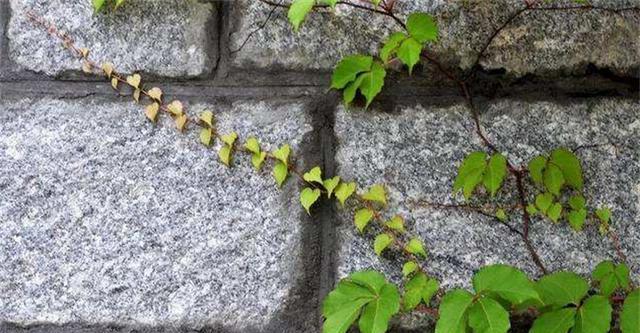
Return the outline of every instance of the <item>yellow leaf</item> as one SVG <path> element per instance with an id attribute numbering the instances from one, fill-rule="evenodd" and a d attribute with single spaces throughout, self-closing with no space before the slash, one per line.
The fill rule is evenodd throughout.
<path id="1" fill-rule="evenodd" d="M 88 57 L 89 53 L 89 49 L 85 48 L 81 48 L 80 51 L 82 55 L 83 59 L 84 58 Z"/>
<path id="2" fill-rule="evenodd" d="M 91 65 L 87 62 L 85 60 L 82 65 L 82 69 L 84 73 L 91 74 L 93 73 Z"/>
<path id="3" fill-rule="evenodd" d="M 178 130 L 182 132 L 185 128 L 188 121 L 188 119 L 186 115 L 182 114 L 175 119 L 176 126 Z"/>
<path id="4" fill-rule="evenodd" d="M 135 74 L 131 76 L 128 76 L 126 80 L 128 84 L 134 88 L 139 89 L 140 87 L 141 80 L 141 76 L 139 74 Z"/>
<path id="5" fill-rule="evenodd" d="M 236 132 L 231 132 L 231 133 L 224 135 L 221 138 L 222 141 L 229 146 L 233 146 L 234 142 L 237 140 L 238 136 Z"/>
<path id="6" fill-rule="evenodd" d="M 162 93 L 161 89 L 155 87 L 151 89 L 148 92 L 149 97 L 159 102 L 161 101 Z"/>
<path id="7" fill-rule="evenodd" d="M 167 108 L 172 115 L 177 116 L 183 115 L 183 106 L 181 102 L 177 100 L 175 100 L 168 105 Z"/>
<path id="8" fill-rule="evenodd" d="M 111 84 L 113 88 L 114 89 L 118 90 L 118 80 L 115 76 L 113 79 L 112 77 Z"/>
<path id="9" fill-rule="evenodd" d="M 133 93 L 133 97 L 136 102 L 139 102 L 140 98 L 141 90 L 139 89 L 135 89 Z"/>
<path id="10" fill-rule="evenodd" d="M 213 113 L 210 111 L 204 111 L 200 116 L 200 120 L 204 123 L 208 125 L 209 127 L 213 127 L 214 120 L 213 117 Z"/>
<path id="11" fill-rule="evenodd" d="M 155 123 L 156 122 L 158 113 L 160 106 L 158 103 L 154 103 L 149 105 L 145 108 L 145 114 L 148 119 Z"/>
<path id="12" fill-rule="evenodd" d="M 200 132 L 200 142 L 206 146 L 210 146 L 213 132 L 211 128 L 203 128 Z"/>
<path id="13" fill-rule="evenodd" d="M 231 149 L 229 146 L 225 145 L 223 146 L 222 146 L 218 153 L 221 161 L 227 166 L 230 166 L 231 153 Z"/>
<path id="14" fill-rule="evenodd" d="M 102 66 L 102 68 L 105 74 L 108 78 L 112 78 L 111 77 L 113 73 L 113 65 L 110 63 L 103 63 Z"/>

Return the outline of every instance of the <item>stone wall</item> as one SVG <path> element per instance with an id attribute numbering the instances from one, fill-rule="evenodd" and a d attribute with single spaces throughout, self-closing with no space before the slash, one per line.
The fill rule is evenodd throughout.
<path id="1" fill-rule="evenodd" d="M 0 0 L 0 332 L 320 332 L 320 302 L 336 281 L 356 269 L 374 267 L 399 281 L 399 258 L 373 256 L 371 235 L 355 235 L 351 215 L 324 201 L 308 217 L 298 203 L 299 184 L 292 180 L 278 191 L 267 169 L 257 175 L 243 157 L 230 170 L 217 163 L 215 152 L 199 144 L 195 132 L 180 136 L 168 122 L 155 126 L 145 120 L 140 106 L 115 93 L 101 77 L 84 75 L 58 42 L 31 25 L 24 16 L 30 9 L 72 34 L 78 45 L 90 48 L 93 59 L 111 61 L 123 72 L 138 72 L 195 112 L 206 109 L 214 110 L 221 131 L 234 129 L 242 136 L 257 135 L 268 149 L 287 141 L 293 147 L 300 169 L 320 165 L 328 174 L 356 180 L 363 186 L 384 182 L 390 194 L 391 206 L 406 216 L 412 229 L 425 240 L 429 252 L 428 269 L 447 286 L 468 286 L 471 274 L 483 264 L 509 263 L 537 275 L 520 240 L 497 223 L 476 214 L 420 207 L 419 200 L 454 202 L 450 192 L 456 166 L 467 152 L 481 148 L 467 106 L 454 85 L 428 63 L 411 77 L 399 72 L 387 77 L 385 90 L 369 111 L 344 109 L 338 94 L 327 90 L 332 66 L 345 54 L 374 51 L 384 36 L 398 27 L 389 19 L 343 8 L 315 13 L 297 34 L 290 29 L 284 12 L 257 1 L 131 0 L 116 13 L 93 15 L 89 0 Z M 603 10 L 536 11 L 522 15 L 507 26 L 489 47 L 471 84 L 487 135 L 517 163 L 557 146 L 598 145 L 578 151 L 585 167 L 587 195 L 593 203 L 610 205 L 633 274 L 640 274 L 640 104 L 638 98 L 640 59 L 640 2 L 636 0 L 593 0 L 592 4 L 609 8 L 639 7 L 619 12 Z M 470 70 L 484 41 L 512 14 L 524 6 L 520 0 L 480 1 L 398 0 L 399 15 L 418 10 L 434 13 L 442 30 L 433 54 L 456 73 Z M 532 227 L 532 240 L 552 270 L 573 269 L 586 275 L 601 259 L 611 258 L 612 245 L 593 231 L 576 234 L 566 226 L 537 221 Z M 395 324 L 394 331 L 428 331 L 431 324 L 424 318 L 405 316 Z"/>

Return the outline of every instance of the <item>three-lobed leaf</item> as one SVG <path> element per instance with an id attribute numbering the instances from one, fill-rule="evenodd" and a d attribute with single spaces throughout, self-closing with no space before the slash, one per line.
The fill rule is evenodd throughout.
<path id="1" fill-rule="evenodd" d="M 597 265 L 592 273 L 592 278 L 598 285 L 601 294 L 608 297 L 615 291 L 618 289 L 625 289 L 629 287 L 630 283 L 630 271 L 626 264 L 623 263 L 619 264 L 615 264 L 611 261 L 603 261 Z"/>
<path id="2" fill-rule="evenodd" d="M 498 264 L 484 267 L 477 272 L 473 278 L 473 282 L 474 290 L 478 293 L 488 292 L 497 295 L 513 304 L 518 304 L 530 300 L 539 298 L 538 294 L 534 288 L 534 286 L 525 273 L 513 267 L 507 265 Z"/>
<path id="3" fill-rule="evenodd" d="M 419 43 L 425 43 L 429 41 L 433 41 L 437 40 L 438 36 L 438 28 L 437 24 L 432 16 L 428 14 L 424 13 L 413 13 L 408 17 L 406 25 L 410 35 Z"/>
<path id="4" fill-rule="evenodd" d="M 587 293 L 589 289 L 589 285 L 583 278 L 576 274 L 571 272 L 557 272 L 543 277 L 535 283 L 535 288 L 545 305 L 562 306 L 572 304 L 577 306 Z"/>
<path id="5" fill-rule="evenodd" d="M 427 305 L 439 288 L 440 286 L 438 281 L 428 277 L 422 272 L 418 272 L 405 284 L 405 293 L 403 299 L 403 311 L 412 311 L 416 306 L 422 302 Z"/>
<path id="6" fill-rule="evenodd" d="M 468 325 L 472 328 L 474 333 L 506 333 L 511 327 L 509 318 L 509 314 L 501 304 L 490 298 L 486 297 L 482 297 L 469 308 L 468 315 Z"/>
<path id="7" fill-rule="evenodd" d="M 294 0 L 291 4 L 288 11 L 287 16 L 290 22 L 293 26 L 295 31 L 298 31 L 300 26 L 305 19 L 308 14 L 313 8 L 315 4 L 315 0 Z"/>
<path id="8" fill-rule="evenodd" d="M 620 324 L 622 333 L 640 333 L 640 289 L 638 289 L 628 294 L 623 304 L 622 311 L 620 317 Z"/>
<path id="9" fill-rule="evenodd" d="M 371 56 L 355 55 L 344 57 L 339 63 L 338 63 L 333 72 L 331 86 L 332 89 L 343 89 L 351 82 L 355 81 L 358 74 L 370 71 L 373 63 L 373 59 Z"/>
<path id="10" fill-rule="evenodd" d="M 474 296 L 466 290 L 459 289 L 455 289 L 448 292 L 442 299 L 439 308 L 439 318 L 436 324 L 435 333 L 466 333 L 467 331 L 468 308 L 473 304 Z"/>

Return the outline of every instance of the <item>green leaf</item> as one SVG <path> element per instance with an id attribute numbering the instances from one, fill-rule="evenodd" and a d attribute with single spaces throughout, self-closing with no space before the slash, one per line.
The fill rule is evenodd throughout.
<path id="1" fill-rule="evenodd" d="M 538 194 L 535 199 L 535 203 L 538 209 L 544 214 L 546 214 L 553 202 L 553 196 L 552 194 L 547 192 L 548 193 Z"/>
<path id="2" fill-rule="evenodd" d="M 119 7 L 123 4 L 124 4 L 125 0 L 116 0 L 115 5 L 116 10 Z"/>
<path id="3" fill-rule="evenodd" d="M 481 298 L 469 308 L 468 318 L 469 326 L 472 328 L 474 333 L 506 333 L 510 327 L 509 313 L 496 301 L 490 298 L 484 297 Z"/>
<path id="4" fill-rule="evenodd" d="M 261 150 L 258 140 L 254 137 L 249 137 L 246 141 L 244 147 L 251 152 L 255 154 L 259 154 Z"/>
<path id="5" fill-rule="evenodd" d="M 559 219 L 561 216 L 563 208 L 561 204 L 559 203 L 555 203 L 547 210 L 547 215 L 553 222 L 557 223 Z"/>
<path id="6" fill-rule="evenodd" d="M 323 303 L 323 315 L 326 319 L 323 324 L 323 333 L 345 333 L 359 316 L 362 307 L 375 298 L 375 294 L 365 287 L 343 278 L 338 284 L 335 289 L 328 294 Z"/>
<path id="7" fill-rule="evenodd" d="M 421 44 L 413 38 L 406 38 L 400 45 L 397 51 L 397 56 L 404 64 L 408 66 L 409 74 L 411 74 L 414 66 L 420 61 L 420 54 L 422 50 L 422 44 Z"/>
<path id="8" fill-rule="evenodd" d="M 513 304 L 518 304 L 531 299 L 538 299 L 539 295 L 534 288 L 533 284 L 523 272 L 513 267 L 500 264 L 485 266 L 476 273 L 473 278 L 473 282 L 474 290 L 478 293 L 489 292 L 497 295 Z"/>
<path id="9" fill-rule="evenodd" d="M 483 180 L 483 184 L 488 191 L 493 198 L 497 192 L 502 185 L 502 184 L 507 172 L 507 161 L 505 157 L 501 154 L 494 154 L 490 159 L 485 172 Z"/>
<path id="10" fill-rule="evenodd" d="M 585 198 L 581 195 L 577 194 L 579 195 L 574 195 L 570 197 L 569 202 L 570 207 L 574 209 L 575 210 L 586 209 L 586 202 Z"/>
<path id="11" fill-rule="evenodd" d="M 385 226 L 390 229 L 393 230 L 400 232 L 405 232 L 404 221 L 404 220 L 400 215 L 396 215 L 391 219 L 389 221 L 385 222 Z"/>
<path id="12" fill-rule="evenodd" d="M 303 175 L 303 179 L 309 183 L 314 182 L 318 183 L 322 185 L 323 181 L 321 175 L 321 167 L 317 166 L 313 168 L 308 172 Z"/>
<path id="13" fill-rule="evenodd" d="M 564 178 L 569 185 L 575 189 L 581 191 L 583 188 L 583 178 L 581 164 L 576 155 L 572 152 L 564 148 L 560 148 L 555 150 L 551 153 L 550 164 L 554 165 L 560 168 Z"/>
<path id="14" fill-rule="evenodd" d="M 282 186 L 288 175 L 288 166 L 283 163 L 279 161 L 275 163 L 273 171 L 273 175 L 279 187 L 283 187 Z"/>
<path id="15" fill-rule="evenodd" d="M 622 310 L 620 317 L 620 324 L 622 333 L 640 333 L 640 288 L 627 295 Z"/>
<path id="16" fill-rule="evenodd" d="M 569 304 L 579 305 L 581 300 L 587 293 L 589 286 L 587 282 L 577 274 L 570 272 L 558 272 L 543 277 L 535 283 L 535 288 L 540 296 L 544 304 L 562 307 Z"/>
<path id="17" fill-rule="evenodd" d="M 383 251 L 390 245 L 393 243 L 393 236 L 390 235 L 386 233 L 382 233 L 382 234 L 377 235 L 374 241 L 374 251 L 379 257 Z"/>
<path id="18" fill-rule="evenodd" d="M 400 32 L 396 32 L 389 37 L 384 44 L 384 45 L 380 51 L 380 57 L 383 62 L 387 64 L 392 55 L 396 53 L 398 48 L 403 41 L 408 38 L 406 34 Z"/>
<path id="19" fill-rule="evenodd" d="M 330 199 L 332 195 L 334 190 L 338 186 L 340 182 L 340 177 L 338 176 L 332 177 L 334 178 L 324 180 L 322 184 L 325 188 L 327 191 L 327 195 Z"/>
<path id="20" fill-rule="evenodd" d="M 606 223 L 610 222 L 611 212 L 609 208 L 607 207 L 603 207 L 595 211 L 597 217 L 603 222 Z"/>
<path id="21" fill-rule="evenodd" d="M 308 214 L 310 214 L 310 209 L 313 204 L 318 200 L 321 195 L 321 190 L 317 189 L 306 188 L 301 191 L 300 196 L 300 201 L 303 207 L 304 207 Z"/>
<path id="22" fill-rule="evenodd" d="M 363 311 L 358 324 L 361 333 L 386 333 L 390 319 L 399 311 L 400 305 L 400 295 L 395 285 L 389 283 L 385 283 L 374 300 L 370 301 L 365 307 Z"/>
<path id="23" fill-rule="evenodd" d="M 413 238 L 405 245 L 405 250 L 410 253 L 415 255 L 419 255 L 424 257 L 428 256 L 424 248 L 422 241 L 417 238 Z"/>
<path id="24" fill-rule="evenodd" d="M 422 300 L 422 291 L 425 287 L 427 283 L 427 276 L 421 272 L 416 274 L 406 283 L 405 288 L 405 293 L 403 299 L 403 311 L 410 311 L 414 309 Z"/>
<path id="25" fill-rule="evenodd" d="M 260 170 L 261 167 L 267 156 L 267 153 L 263 151 L 264 152 L 256 153 L 252 154 L 252 164 L 256 170 Z"/>
<path id="26" fill-rule="evenodd" d="M 92 0 L 93 7 L 95 12 L 97 12 L 101 10 L 104 7 L 105 3 L 106 0 Z"/>
<path id="27" fill-rule="evenodd" d="M 347 85 L 343 92 L 343 100 L 346 106 L 349 106 L 350 104 L 354 99 L 356 95 L 357 89 L 361 87 L 359 86 L 361 85 L 366 74 L 360 74 L 355 81 L 352 82 Z"/>
<path id="28" fill-rule="evenodd" d="M 429 41 L 433 41 L 437 40 L 438 36 L 438 28 L 437 24 L 432 16 L 428 14 L 424 13 L 414 13 L 409 16 L 407 23 L 407 29 L 409 33 L 414 39 L 420 43 L 425 43 Z"/>
<path id="29" fill-rule="evenodd" d="M 205 111 L 201 113 L 199 117 L 200 121 L 205 124 L 210 128 L 212 128 L 214 123 L 213 113 L 210 111 Z M 181 107 L 178 107 L 177 111 L 179 109 L 181 113 Z"/>
<path id="30" fill-rule="evenodd" d="M 237 133 L 235 132 L 231 132 L 231 133 L 224 135 L 221 136 L 221 140 L 226 144 L 229 146 L 233 146 L 238 137 Z"/>
<path id="31" fill-rule="evenodd" d="M 202 129 L 201 129 L 199 137 L 200 137 L 200 142 L 204 145 L 208 147 L 211 145 L 212 141 L 212 129 L 210 128 L 204 128 Z"/>
<path id="32" fill-rule="evenodd" d="M 570 211 L 567 216 L 569 223 L 573 229 L 577 231 L 581 231 L 583 228 L 585 221 L 586 221 L 587 213 L 586 209 L 582 208 L 582 209 Z"/>
<path id="33" fill-rule="evenodd" d="M 530 161 L 528 165 L 529 174 L 536 185 L 541 186 L 543 185 L 543 171 L 547 163 L 547 158 L 543 156 L 537 156 Z"/>
<path id="34" fill-rule="evenodd" d="M 564 185 L 565 181 L 563 174 L 559 167 L 553 164 L 548 164 L 544 171 L 543 177 L 543 181 L 546 188 L 549 192 L 557 196 L 559 196 L 561 190 L 563 185 Z"/>
<path id="35" fill-rule="evenodd" d="M 531 215 L 536 215 L 538 212 L 538 210 L 535 205 L 531 204 L 528 204 L 526 208 L 526 211 Z"/>
<path id="36" fill-rule="evenodd" d="M 218 153 L 220 159 L 222 163 L 223 163 L 227 166 L 230 166 L 231 152 L 231 148 L 228 146 L 225 145 L 221 147 Z"/>
<path id="37" fill-rule="evenodd" d="M 608 297 L 615 291 L 618 289 L 625 289 L 629 287 L 630 281 L 629 273 L 630 274 L 629 268 L 623 263 L 617 265 L 610 261 L 603 261 L 596 266 L 592 274 L 592 279 L 598 284 L 601 294 Z"/>
<path id="38" fill-rule="evenodd" d="M 574 326 L 575 320 L 576 308 L 565 308 L 554 311 L 545 313 L 536 319 L 529 333 L 564 333 L 568 332 L 570 328 Z"/>
<path id="39" fill-rule="evenodd" d="M 364 271 L 359 271 L 351 274 L 350 279 L 355 282 L 370 289 L 371 291 L 375 292 L 379 292 L 386 282 L 384 276 L 380 273 L 376 271 L 370 270 L 362 270 Z"/>
<path id="40" fill-rule="evenodd" d="M 370 0 L 374 5 L 375 6 L 377 7 L 380 3 L 382 0 Z"/>
<path id="41" fill-rule="evenodd" d="M 331 88 L 334 89 L 342 89 L 347 86 L 350 82 L 356 80 L 356 76 L 361 73 L 370 71 L 373 63 L 373 58 L 370 56 L 354 55 L 352 56 L 348 56 L 344 58 L 338 63 L 333 72 Z"/>
<path id="42" fill-rule="evenodd" d="M 298 31 L 300 26 L 305 19 L 309 12 L 312 10 L 316 0 L 294 0 L 291 4 L 289 8 L 287 16 L 290 22 L 293 26 L 295 31 Z"/>
<path id="43" fill-rule="evenodd" d="M 609 332 L 612 313 L 612 308 L 607 298 L 599 295 L 594 295 L 585 300 L 585 302 L 578 308 L 575 320 L 575 325 L 571 333 L 605 333 Z"/>
<path id="44" fill-rule="evenodd" d="M 371 186 L 367 192 L 362 195 L 362 197 L 364 200 L 382 203 L 382 204 L 387 205 L 386 194 L 384 187 L 381 185 L 377 184 L 372 186 Z"/>
<path id="45" fill-rule="evenodd" d="M 382 65 L 377 62 L 374 62 L 371 69 L 371 72 L 365 74 L 361 84 L 359 88 L 361 93 L 366 99 L 366 109 L 370 105 L 373 100 L 381 91 L 384 84 L 384 79 L 386 75 L 386 71 Z"/>
<path id="46" fill-rule="evenodd" d="M 505 213 L 504 209 L 501 208 L 496 211 L 496 219 L 497 217 L 500 221 L 505 222 L 507 219 L 508 218 L 506 212 Z"/>
<path id="47" fill-rule="evenodd" d="M 288 161 L 291 150 L 289 145 L 285 144 L 276 150 L 272 153 L 274 157 L 280 161 L 286 166 L 288 166 Z"/>
<path id="48" fill-rule="evenodd" d="M 364 229 L 372 219 L 374 216 L 374 212 L 369 209 L 365 208 L 364 208 L 357 211 L 356 212 L 354 216 L 354 222 L 358 230 L 362 233 Z"/>
<path id="49" fill-rule="evenodd" d="M 414 272 L 418 269 L 418 265 L 417 263 L 413 261 L 409 261 L 404 264 L 402 270 L 403 276 L 406 277 L 413 273 Z"/>
<path id="50" fill-rule="evenodd" d="M 339 184 L 335 191 L 335 196 L 343 206 L 346 201 L 355 191 L 356 187 L 356 183 L 355 182 L 347 183 L 343 183 L 345 182 Z"/>
<path id="51" fill-rule="evenodd" d="M 464 198 L 468 200 L 476 187 L 482 180 L 486 165 L 487 154 L 483 152 L 471 152 L 463 161 L 459 168 L 457 177 L 454 182 L 453 188 L 454 194 L 463 189 Z"/>
<path id="52" fill-rule="evenodd" d="M 465 290 L 459 289 L 455 289 L 448 292 L 442 299 L 439 308 L 439 318 L 436 324 L 435 333 L 466 333 L 468 313 L 469 308 L 473 302 L 473 295 Z"/>

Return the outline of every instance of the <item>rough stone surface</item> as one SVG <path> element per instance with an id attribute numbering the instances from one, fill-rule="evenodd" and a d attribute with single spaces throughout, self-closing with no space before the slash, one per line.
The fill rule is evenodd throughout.
<path id="1" fill-rule="evenodd" d="M 638 38 L 640 31 L 640 10 L 617 13 L 599 10 L 587 11 L 570 10 L 566 11 L 537 11 L 524 14 L 501 32 L 489 48 L 480 65 L 487 69 L 503 69 L 509 74 L 516 76 L 554 72 L 583 72 L 589 63 L 627 75 L 637 76 L 640 65 Z M 330 69 L 345 55 L 361 52 L 375 54 L 388 32 L 402 30 L 390 18 L 339 5 L 334 14 L 329 11 L 320 11 L 310 16 L 298 33 L 294 33 L 286 20 L 286 11 L 275 9 L 259 1 L 241 0 L 236 3 L 234 15 L 235 24 L 232 30 L 230 47 L 234 54 L 233 64 L 238 67 L 302 69 Z M 476 1 L 415 0 L 417 1 L 397 1 L 396 10 L 403 21 L 408 13 L 419 11 L 430 12 L 438 17 L 440 29 L 440 41 L 432 48 L 443 62 L 466 69 L 472 66 L 479 51 L 494 31 L 513 13 L 523 7 L 522 0 Z M 640 5 L 637 0 L 602 0 L 591 2 L 597 6 L 616 8 Z"/>
<path id="2" fill-rule="evenodd" d="M 460 203 L 462 198 L 452 198 L 451 191 L 457 167 L 466 154 L 482 147 L 473 130 L 471 118 L 466 107 L 456 104 L 446 107 L 421 106 L 399 107 L 395 113 L 337 111 L 336 132 L 340 144 L 336 156 L 340 175 L 347 179 L 354 179 L 364 188 L 375 183 L 386 183 L 390 198 L 391 214 L 399 213 L 407 217 L 413 231 L 424 240 L 429 253 L 424 267 L 442 281 L 445 287 L 459 286 L 468 287 L 474 271 L 486 264 L 503 263 L 519 266 L 533 276 L 539 275 L 520 238 L 494 220 L 475 213 L 426 207 L 419 202 Z M 559 102 L 542 101 L 501 100 L 486 105 L 481 119 L 490 137 L 516 163 L 520 164 L 537 155 L 559 146 L 572 148 L 595 143 L 615 143 L 619 149 L 607 146 L 579 150 L 585 171 L 586 194 L 592 205 L 609 205 L 613 211 L 614 226 L 619 234 L 634 274 L 640 274 L 640 227 L 637 223 L 640 219 L 640 104 L 635 100 L 609 99 L 588 99 Z M 602 238 L 594 227 L 577 234 L 566 223 L 558 224 L 536 219 L 532 226 L 531 237 L 544 262 L 551 271 L 570 269 L 586 275 L 603 259 L 616 258 L 611 242 Z M 401 257 L 377 258 L 373 252 L 372 231 L 364 238 L 356 234 L 351 214 L 343 213 L 338 229 L 339 240 L 337 259 L 338 279 L 355 270 L 372 267 L 380 269 L 397 281 L 401 278 Z M 516 217 L 510 224 L 516 226 L 520 220 Z M 507 186 L 515 190 L 513 180 Z"/>
<path id="3" fill-rule="evenodd" d="M 127 102 L 120 103 L 80 100 L 3 100 L 0 111 L 0 323 L 71 325 L 102 325 L 201 328 L 214 327 L 232 327 L 234 332 L 261 331 L 281 315 L 306 269 L 315 269 L 313 263 L 304 263 L 302 257 L 302 232 L 309 223 L 297 200 L 298 186 L 292 180 L 279 191 L 266 168 L 256 174 L 247 158 L 239 157 L 231 170 L 216 162 L 217 154 L 198 143 L 196 134 L 179 135 L 170 123 L 155 127 L 145 120 L 139 107 Z M 287 142 L 298 152 L 306 143 L 312 130 L 307 106 L 299 102 L 261 102 L 237 101 L 229 105 L 191 105 L 192 110 L 217 109 L 218 128 L 223 132 L 236 130 L 242 138 L 250 134 L 259 136 L 266 147 Z M 307 311 L 297 318 L 303 325 L 315 325 L 315 313 Z M 313 244 L 304 244 L 306 252 L 312 251 Z M 305 302 L 317 302 L 312 296 Z"/>
<path id="4" fill-rule="evenodd" d="M 79 71 L 79 63 L 63 50 L 59 41 L 47 35 L 45 31 L 34 27 L 25 16 L 26 11 L 31 10 L 57 25 L 59 29 L 69 32 L 75 39 L 78 46 L 90 48 L 92 59 L 99 62 L 108 61 L 116 64 L 121 72 L 142 71 L 168 77 L 198 76 L 210 72 L 217 58 L 216 52 L 209 52 L 209 43 L 216 43 L 216 36 L 209 33 L 209 25 L 215 26 L 215 8 L 211 2 L 197 1 L 167 0 L 160 1 L 152 0 L 129 1 L 115 13 L 107 12 L 94 15 L 90 1 L 38 0 L 10 0 L 11 8 L 11 18 L 8 30 L 10 59 L 25 69 L 44 73 L 48 75 L 56 75 L 69 71 Z"/>

